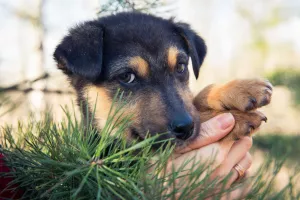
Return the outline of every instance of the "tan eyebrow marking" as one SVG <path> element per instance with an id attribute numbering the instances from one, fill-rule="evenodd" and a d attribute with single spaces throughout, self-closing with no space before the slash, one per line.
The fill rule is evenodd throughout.
<path id="1" fill-rule="evenodd" d="M 170 71 L 174 71 L 174 69 L 177 63 L 177 56 L 179 52 L 179 51 L 176 47 L 172 46 L 168 49 L 168 54 L 167 52 L 168 58 L 168 67 L 172 70 Z"/>
<path id="2" fill-rule="evenodd" d="M 147 62 L 143 58 L 139 56 L 135 56 L 135 57 L 130 58 L 129 62 L 129 66 L 130 64 L 136 72 L 137 71 L 138 74 L 143 77 L 147 77 L 149 74 L 149 66 Z"/>

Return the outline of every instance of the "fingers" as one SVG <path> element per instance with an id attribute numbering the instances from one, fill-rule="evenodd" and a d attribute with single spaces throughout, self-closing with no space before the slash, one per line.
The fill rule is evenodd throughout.
<path id="1" fill-rule="evenodd" d="M 228 175 L 234 166 L 238 163 L 244 158 L 251 147 L 252 145 L 252 138 L 250 137 L 245 137 L 241 139 L 233 144 L 226 158 L 214 172 L 211 178 L 213 179 L 217 177 L 224 177 Z"/>
<path id="2" fill-rule="evenodd" d="M 229 148 L 228 154 L 224 155 L 224 147 L 220 147 L 219 143 L 214 143 L 192 151 L 186 153 L 175 159 L 173 164 L 174 164 L 175 169 L 182 163 L 187 159 L 193 158 L 198 161 L 202 159 L 204 160 L 212 158 L 213 153 L 218 149 L 217 158 L 220 157 L 220 159 L 216 159 L 213 164 L 208 167 L 211 169 L 215 169 L 210 177 L 210 180 L 215 180 L 217 177 L 220 181 L 220 187 L 217 185 L 214 192 L 218 193 L 222 187 L 224 190 L 222 179 L 230 174 L 226 182 L 225 189 L 227 189 L 236 181 L 239 176 L 238 172 L 234 168 L 235 165 L 238 164 L 246 171 L 251 167 L 252 161 L 251 155 L 248 152 L 252 145 L 252 137 L 245 137 L 234 143 L 230 149 Z M 244 196 L 249 193 L 250 184 L 244 182 L 243 185 L 231 192 L 227 193 L 221 199 L 239 199 L 239 197 Z M 185 169 L 191 169 L 192 167 L 188 164 Z"/>
<path id="3" fill-rule="evenodd" d="M 245 173 L 251 166 L 252 162 L 252 158 L 249 152 L 246 153 L 246 154 L 238 164 L 245 170 Z M 239 174 L 235 168 L 232 168 L 231 173 L 232 174 L 229 179 L 226 186 L 228 187 L 226 188 L 229 188 L 235 180 L 236 181 L 239 177 L 240 179 Z"/>
<path id="4" fill-rule="evenodd" d="M 228 171 L 229 172 L 238 162 L 242 160 L 244 156 L 245 156 L 252 146 L 252 144 L 253 142 L 251 137 L 245 137 L 234 143 L 234 144 L 231 148 L 226 159 L 223 163 L 223 167 L 227 169 Z"/>
<path id="5" fill-rule="evenodd" d="M 184 153 L 190 151 L 194 149 L 197 149 L 212 143 L 216 142 L 230 133 L 230 132 L 234 126 L 235 122 L 233 115 L 230 113 L 223 113 L 201 124 L 200 132 L 198 137 L 194 139 L 185 148 L 179 151 L 181 152 L 178 153 Z"/>
<path id="6" fill-rule="evenodd" d="M 223 165 L 217 169 L 214 173 L 218 173 L 213 175 L 215 177 L 213 178 L 219 177 L 223 178 L 229 174 L 230 176 L 227 181 L 225 186 L 225 190 L 229 189 L 232 184 L 239 178 L 239 174 L 235 168 L 230 169 L 230 174 L 225 171 L 228 169 L 224 169 Z M 231 199 L 240 199 L 244 196 L 247 195 L 251 188 L 249 182 L 246 182 L 234 190 L 228 193 L 224 194 L 224 196 L 220 199 L 224 200 Z M 246 153 L 242 159 L 235 164 L 233 165 L 239 164 L 241 168 L 245 171 L 245 178 L 247 175 L 247 171 L 251 166 L 252 162 L 252 158 L 249 152 L 246 152 Z M 227 164 L 226 168 L 232 166 L 231 162 L 229 165 Z M 219 188 L 217 187 L 216 191 L 219 191 Z M 221 185 L 220 188 L 223 188 L 223 185 Z M 233 150 L 235 151 L 234 147 Z M 223 184 L 222 181 L 221 184 Z"/>

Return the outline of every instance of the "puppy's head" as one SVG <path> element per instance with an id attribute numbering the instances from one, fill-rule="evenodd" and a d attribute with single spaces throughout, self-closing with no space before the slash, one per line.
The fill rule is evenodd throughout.
<path id="1" fill-rule="evenodd" d="M 125 98 L 128 103 L 125 107 L 125 113 L 133 115 L 133 122 L 127 133 L 129 137 L 144 139 L 147 133 L 153 135 L 163 133 L 160 137 L 161 139 L 174 138 L 178 147 L 182 146 L 185 142 L 191 140 L 198 134 L 200 121 L 197 112 L 192 103 L 193 97 L 188 87 L 189 73 L 187 66 L 191 56 L 194 74 L 198 78 L 199 69 L 206 54 L 206 47 L 203 40 L 185 24 L 179 23 L 144 14 L 132 13 L 121 13 L 116 15 L 102 18 L 98 20 L 86 22 L 70 30 L 69 34 L 65 37 L 55 50 L 54 57 L 58 65 L 69 77 L 78 94 L 78 99 L 88 104 L 91 109 L 96 105 L 95 117 L 97 126 L 101 129 L 104 125 L 107 119 L 112 100 L 118 89 L 124 90 Z"/>

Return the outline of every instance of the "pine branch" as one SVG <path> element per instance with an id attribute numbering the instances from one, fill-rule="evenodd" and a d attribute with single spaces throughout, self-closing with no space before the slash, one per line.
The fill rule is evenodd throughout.
<path id="1" fill-rule="evenodd" d="M 167 174 L 165 167 L 174 147 L 167 141 L 161 141 L 166 143 L 165 148 L 153 151 L 152 145 L 157 143 L 156 137 L 147 138 L 141 142 L 134 141 L 129 144 L 123 134 L 130 124 L 131 116 L 127 116 L 121 111 L 124 104 L 121 97 L 116 97 L 113 104 L 116 108 L 111 110 L 107 123 L 100 133 L 92 127 L 93 114 L 88 123 L 76 119 L 69 111 L 65 110 L 66 120 L 55 124 L 48 113 L 43 120 L 25 125 L 20 124 L 16 134 L 24 136 L 22 140 L 16 141 L 12 135 L 14 134 L 12 128 L 5 128 L 1 130 L 3 148 L 0 148 L 0 153 L 4 154 L 6 164 L 12 171 L 0 174 L 0 176 L 12 177 L 14 181 L 10 182 L 11 189 L 17 185 L 24 190 L 23 199 L 34 199 L 146 199 L 203 199 L 209 197 L 216 199 L 238 187 L 242 187 L 245 183 L 238 183 L 229 190 L 223 190 L 228 177 L 223 180 L 209 180 L 211 170 L 209 166 L 213 160 L 196 162 L 192 159 L 185 161 L 177 170 Z M 252 191 L 248 194 L 247 199 L 295 199 L 300 196 L 292 186 L 298 180 L 294 177 L 289 184 L 281 191 L 274 191 L 272 186 L 275 178 L 284 162 L 268 160 L 260 169 L 256 176 L 249 179 L 252 183 Z M 192 168 L 187 170 L 185 166 L 193 162 Z"/>

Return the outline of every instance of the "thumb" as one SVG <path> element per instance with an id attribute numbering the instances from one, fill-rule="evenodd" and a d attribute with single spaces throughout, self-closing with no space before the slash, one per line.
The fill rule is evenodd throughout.
<path id="1" fill-rule="evenodd" d="M 212 143 L 216 142 L 228 134 L 233 129 L 235 122 L 233 115 L 230 113 L 223 113 L 201 124 L 200 132 L 197 138 L 194 139 L 188 146 L 188 148 L 193 149 L 197 149 Z"/>

